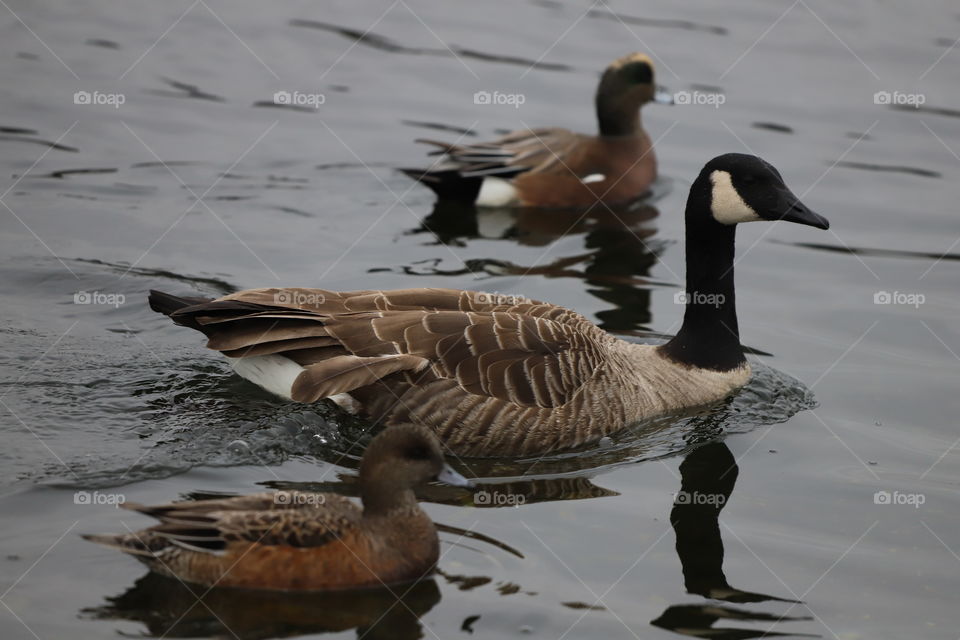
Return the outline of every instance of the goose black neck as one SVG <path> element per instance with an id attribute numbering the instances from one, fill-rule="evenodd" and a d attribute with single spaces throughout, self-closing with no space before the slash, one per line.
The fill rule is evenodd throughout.
<path id="1" fill-rule="evenodd" d="M 683 324 L 676 336 L 662 348 L 664 353 L 673 360 L 691 366 L 720 371 L 727 371 L 740 367 L 745 361 L 740 341 L 735 304 L 734 275 L 735 241 L 735 226 L 718 223 L 710 213 L 711 185 L 708 174 L 703 173 L 692 186 L 686 209 L 686 303 Z"/>

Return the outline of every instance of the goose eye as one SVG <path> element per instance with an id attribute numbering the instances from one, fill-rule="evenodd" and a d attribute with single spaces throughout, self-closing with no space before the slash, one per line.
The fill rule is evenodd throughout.
<path id="1" fill-rule="evenodd" d="M 756 176 L 750 175 L 746 175 L 741 178 L 741 183 L 745 185 L 752 185 L 756 184 L 760 181 Z"/>

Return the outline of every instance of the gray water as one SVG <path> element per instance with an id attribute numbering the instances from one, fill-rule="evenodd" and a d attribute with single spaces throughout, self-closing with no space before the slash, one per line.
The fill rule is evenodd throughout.
<path id="1" fill-rule="evenodd" d="M 139 3 L 29 0 L 0 8 L 0 229 L 0 317 L 3 336 L 0 424 L 0 634 L 4 638 L 206 637 L 669 638 L 682 634 L 732 639 L 778 634 L 832 638 L 957 638 L 960 449 L 954 417 L 960 367 L 956 283 L 960 267 L 958 81 L 960 9 L 950 3 L 815 2 L 729 3 L 426 2 Z M 707 411 L 663 418 L 583 450 L 538 460 L 457 462 L 483 483 L 473 494 L 436 486 L 424 490 L 425 509 L 444 529 L 438 575 L 405 592 L 292 596 L 214 590 L 206 595 L 146 573 L 135 560 L 85 542 L 77 534 L 146 526 L 146 519 L 114 507 L 116 500 L 150 502 L 293 486 L 356 494 L 352 478 L 368 426 L 329 407 L 284 404 L 233 376 L 200 338 L 146 308 L 147 289 L 212 296 L 247 287 L 290 285 L 343 289 L 442 286 L 518 294 L 571 307 L 628 340 L 657 340 L 676 332 L 683 310 L 673 299 L 683 284 L 682 209 L 690 182 L 707 159 L 728 151 L 756 153 L 773 163 L 807 204 L 833 222 L 829 232 L 789 225 L 746 225 L 739 231 L 737 274 L 739 322 L 757 374 L 740 395 Z M 478 140 L 505 129 L 548 125 L 593 130 L 592 93 L 601 68 L 632 49 L 654 55 L 659 83 L 699 104 L 649 105 L 643 119 L 657 146 L 662 175 L 651 201 L 620 218 L 436 209 L 430 192 L 395 171 L 427 162 L 417 137 Z M 478 90 L 523 95 L 521 106 L 474 104 Z M 275 106 L 277 91 L 304 96 L 301 108 Z"/>

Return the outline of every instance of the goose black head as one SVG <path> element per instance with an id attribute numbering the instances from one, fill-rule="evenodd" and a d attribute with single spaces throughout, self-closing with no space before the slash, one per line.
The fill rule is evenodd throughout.
<path id="1" fill-rule="evenodd" d="M 778 171 L 770 164 L 756 156 L 734 153 L 717 156 L 706 164 L 699 179 L 710 181 L 709 214 L 718 222 L 725 225 L 761 220 L 774 221 L 781 220 L 825 229 L 829 229 L 829 221 L 804 205 L 787 187 Z"/>

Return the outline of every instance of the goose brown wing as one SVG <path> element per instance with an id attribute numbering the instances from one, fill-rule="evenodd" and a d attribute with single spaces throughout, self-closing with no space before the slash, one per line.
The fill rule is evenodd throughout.
<path id="1" fill-rule="evenodd" d="M 602 362 L 609 337 L 584 317 L 561 307 L 511 296 L 445 289 L 335 292 L 311 289 L 262 289 L 245 291 L 211 302 L 185 307 L 170 315 L 176 321 L 199 329 L 209 337 L 208 346 L 233 357 L 273 353 L 288 357 L 306 368 L 293 386 L 293 399 L 306 402 L 366 386 L 401 371 L 420 383 L 439 378 L 454 379 L 466 392 L 498 398 L 524 406 L 555 407 L 567 403 Z"/>

